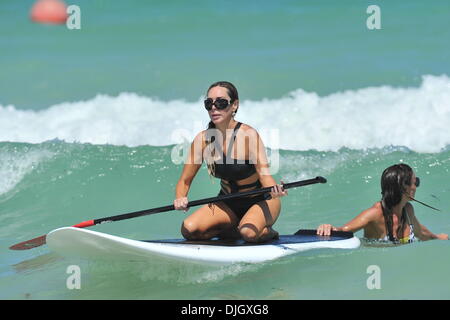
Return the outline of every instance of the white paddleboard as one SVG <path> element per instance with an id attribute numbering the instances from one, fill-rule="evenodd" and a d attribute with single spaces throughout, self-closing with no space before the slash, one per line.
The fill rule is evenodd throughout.
<path id="1" fill-rule="evenodd" d="M 146 241 L 134 240 L 80 228 L 64 227 L 52 231 L 46 236 L 46 241 L 51 250 L 67 256 L 73 256 L 97 260 L 147 261 L 158 260 L 214 265 L 226 265 L 236 263 L 258 263 L 275 259 L 305 251 L 328 248 L 339 249 L 354 249 L 360 247 L 360 240 L 351 233 L 343 232 L 337 232 L 329 237 L 317 236 L 314 230 L 300 230 L 294 235 L 282 235 L 276 240 L 259 244 L 253 244 L 247 243 L 242 240 L 224 240 L 190 241 L 180 239 L 172 240 Z"/>

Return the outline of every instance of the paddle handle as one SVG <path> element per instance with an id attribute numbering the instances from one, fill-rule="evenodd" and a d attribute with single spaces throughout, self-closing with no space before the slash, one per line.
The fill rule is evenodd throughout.
<path id="1" fill-rule="evenodd" d="M 72 227 L 83 228 L 99 224 L 128 219 L 163 212 L 175 210 L 174 204 L 161 207 L 117 215 L 103 218 L 85 221 L 75 225 Z M 262 194 L 270 192 L 273 187 L 272 186 L 259 189 L 242 192 L 234 193 L 187 202 L 188 203 L 187 207 L 191 207 L 206 204 L 213 203 L 225 200 L 233 199 L 251 195 Z M 318 177 L 311 179 L 288 183 L 282 185 L 284 189 L 288 189 L 303 186 L 319 183 L 326 183 L 327 181 L 324 177 L 318 176 Z"/>

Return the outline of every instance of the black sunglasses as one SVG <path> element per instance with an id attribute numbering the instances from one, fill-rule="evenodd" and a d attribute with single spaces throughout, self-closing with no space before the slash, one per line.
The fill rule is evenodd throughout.
<path id="1" fill-rule="evenodd" d="M 420 186 L 420 178 L 418 177 L 416 177 L 415 186 L 418 187 Z"/>
<path id="2" fill-rule="evenodd" d="M 214 105 L 218 110 L 223 110 L 229 106 L 231 102 L 225 99 L 221 98 L 217 98 L 214 102 L 212 98 L 207 98 L 209 99 L 204 100 L 204 103 L 205 109 L 209 111 L 212 110 L 212 106 Z"/>

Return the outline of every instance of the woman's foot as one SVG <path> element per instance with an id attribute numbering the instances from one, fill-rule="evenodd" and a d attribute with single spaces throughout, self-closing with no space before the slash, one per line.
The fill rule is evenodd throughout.
<path id="1" fill-rule="evenodd" d="M 247 238 L 243 237 L 247 242 L 251 242 L 260 243 L 269 241 L 275 239 L 279 239 L 279 233 L 276 231 L 271 227 L 266 227 L 261 233 L 259 237 L 258 238 L 254 237 L 246 239 Z"/>
<path id="2" fill-rule="evenodd" d="M 271 239 L 278 240 L 279 238 L 279 233 L 271 227 L 268 227 L 269 232 L 267 236 L 267 240 L 265 241 L 269 240 L 273 240 Z"/>

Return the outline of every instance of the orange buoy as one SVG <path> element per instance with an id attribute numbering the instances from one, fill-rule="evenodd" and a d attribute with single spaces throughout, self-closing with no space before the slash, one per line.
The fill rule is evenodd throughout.
<path id="1" fill-rule="evenodd" d="M 32 21 L 39 23 L 58 24 L 62 24 L 66 23 L 67 17 L 66 6 L 64 2 L 60 0 L 39 0 L 32 6 L 30 17 Z"/>

